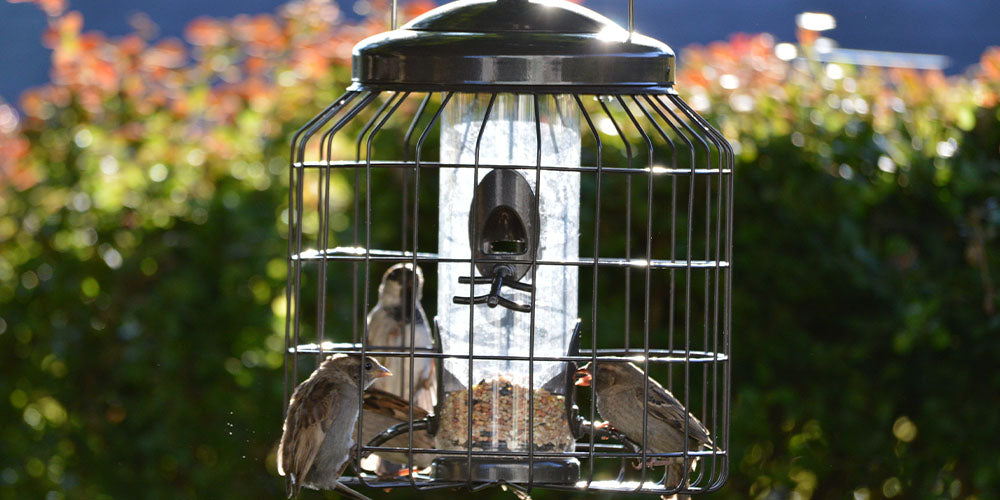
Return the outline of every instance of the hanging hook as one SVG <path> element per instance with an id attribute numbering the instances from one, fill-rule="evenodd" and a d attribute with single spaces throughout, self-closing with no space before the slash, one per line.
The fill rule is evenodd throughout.
<path id="1" fill-rule="evenodd" d="M 635 17 L 634 0 L 628 0 L 628 22 L 629 40 L 631 42 L 632 36 L 635 32 Z"/>

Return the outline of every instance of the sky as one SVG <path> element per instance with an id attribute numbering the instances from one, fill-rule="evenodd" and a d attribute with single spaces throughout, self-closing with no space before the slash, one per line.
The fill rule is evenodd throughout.
<path id="1" fill-rule="evenodd" d="M 947 55 L 952 63 L 947 70 L 951 74 L 964 72 L 988 46 L 1000 44 L 1000 6 L 996 0 L 865 0 L 636 0 L 638 30 L 670 44 L 683 57 L 682 48 L 693 43 L 702 44 L 725 39 L 732 33 L 773 33 L 779 41 L 794 41 L 795 15 L 804 11 L 828 12 L 837 18 L 837 29 L 827 33 L 843 48 L 940 54 Z M 145 13 L 160 26 L 160 36 L 180 36 L 189 21 L 202 15 L 228 17 L 243 13 L 272 13 L 284 2 L 279 0 L 206 1 L 202 0 L 70 0 L 71 8 L 83 12 L 86 30 L 96 29 L 113 36 L 126 34 L 131 30 L 128 20 L 134 13 Z M 44 15 L 33 5 L 0 0 L 0 69 L 0 97 L 9 102 L 16 102 L 22 90 L 47 81 L 50 53 L 41 45 L 40 38 L 45 26 Z M 585 0 L 584 5 L 625 24 L 627 0 Z M 350 13 L 357 0 L 337 0 Z"/>

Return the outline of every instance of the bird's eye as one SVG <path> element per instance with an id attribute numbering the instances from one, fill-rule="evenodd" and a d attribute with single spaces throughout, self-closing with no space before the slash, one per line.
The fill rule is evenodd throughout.
<path id="1" fill-rule="evenodd" d="M 369 361 L 365 363 L 365 370 L 370 371 L 373 367 L 372 363 Z"/>

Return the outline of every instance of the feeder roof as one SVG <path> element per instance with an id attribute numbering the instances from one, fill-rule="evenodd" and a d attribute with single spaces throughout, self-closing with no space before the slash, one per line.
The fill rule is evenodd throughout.
<path id="1" fill-rule="evenodd" d="M 651 38 L 626 30 L 600 14 L 564 0 L 462 0 L 434 9 L 396 30 L 369 37 L 355 46 L 353 53 L 353 81 L 362 85 L 400 86 L 404 91 L 440 87 L 444 90 L 470 87 L 474 90 L 510 91 L 556 91 L 570 87 L 593 87 L 605 92 L 637 92 L 645 88 L 660 91 L 673 84 L 675 57 L 669 46 Z"/>

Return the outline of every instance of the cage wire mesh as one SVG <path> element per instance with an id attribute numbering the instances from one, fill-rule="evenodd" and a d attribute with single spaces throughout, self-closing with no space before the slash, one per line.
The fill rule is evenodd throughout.
<path id="1" fill-rule="evenodd" d="M 610 482 L 601 479 L 608 459 L 703 456 L 687 490 L 711 490 L 724 480 L 728 465 L 729 363 L 731 307 L 732 153 L 726 141 L 674 93 L 643 95 L 568 95 L 583 121 L 583 157 L 580 166 L 448 164 L 433 160 L 441 153 L 436 138 L 442 115 L 461 98 L 458 92 L 408 92 L 363 88 L 348 92 L 303 129 L 294 143 L 290 185 L 290 275 L 287 305 L 289 388 L 317 363 L 324 355 L 344 349 L 376 356 L 459 360 L 464 363 L 496 360 L 487 355 L 438 353 L 415 348 L 410 352 L 372 351 L 366 343 L 366 314 L 375 303 L 379 275 L 392 264 L 407 263 L 427 269 L 446 262 L 475 266 L 475 256 L 460 259 L 436 253 L 438 178 L 442 169 L 500 170 L 513 169 L 580 174 L 580 258 L 532 261 L 532 266 L 579 268 L 581 333 L 579 355 L 522 358 L 532 379 L 536 362 L 639 361 L 639 365 L 673 392 L 712 432 L 717 450 L 686 450 L 662 454 L 636 452 L 591 438 L 580 441 L 573 452 L 503 452 L 529 460 L 567 456 L 585 460 L 584 487 L 599 490 L 659 492 L 644 468 L 634 486 L 623 481 L 631 472 L 620 462 Z M 413 476 L 404 481 L 357 479 L 374 486 L 448 486 Z M 582 413 L 590 422 L 599 420 L 593 400 L 582 394 Z M 351 303 L 330 303 L 328 289 L 350 290 Z M 503 94 L 477 94 L 475 99 L 487 101 L 484 123 Z M 557 98 L 551 94 L 523 94 L 535 107 Z M 444 449 L 385 448 L 389 451 L 443 455 Z M 423 306 L 430 311 L 443 306 L 426 294 Z M 433 273 L 426 273 L 428 290 L 438 287 Z M 540 156 L 540 131 L 531 147 Z M 379 447 L 361 447 L 362 452 L 380 451 Z M 472 456 L 482 452 L 470 449 L 462 454 Z"/>
<path id="2" fill-rule="evenodd" d="M 604 89 L 408 86 L 358 83 L 299 130 L 292 142 L 289 199 L 289 268 L 286 301 L 285 398 L 328 354 L 346 352 L 405 361 L 407 394 L 414 394 L 414 364 L 429 359 L 436 368 L 437 398 L 431 417 L 420 420 L 410 398 L 409 422 L 387 430 L 403 436 L 390 444 L 363 436 L 342 483 L 375 487 L 482 488 L 503 483 L 527 491 L 536 488 L 670 494 L 707 492 L 720 488 L 729 474 L 729 447 L 733 189 L 733 152 L 727 141 L 669 87 Z M 577 364 L 631 362 L 670 391 L 709 430 L 713 444 L 655 453 L 647 449 L 648 435 L 626 437 L 595 425 L 601 419 L 590 391 L 574 390 L 572 377 Z M 434 318 L 434 346 L 415 346 L 416 328 L 411 321 L 406 347 L 371 344 L 367 316 L 378 301 L 379 277 L 396 263 L 422 269 L 425 279 L 422 305 Z M 537 234 L 539 251 L 511 248 L 492 253 L 475 248 L 483 230 L 476 222 L 486 196 L 501 196 L 478 189 L 490 175 L 517 192 L 506 172 L 517 172 L 528 185 L 526 232 Z M 392 452 L 406 457 L 402 476 L 379 476 L 361 466 L 364 456 Z M 668 485 L 658 470 L 635 465 L 654 458 L 684 460 L 685 479 Z M 523 464 L 522 474 L 483 476 L 472 469 L 508 461 Z M 416 430 L 434 435 L 434 446 L 417 446 Z M 569 462 L 573 473 L 554 476 L 544 472 L 546 466 L 565 467 Z M 417 471 L 421 458 L 440 460 L 431 471 Z M 516 322 L 527 336 L 503 336 Z M 514 243 L 531 245 L 532 234 L 520 234 Z M 410 297 L 418 297 L 417 280 L 409 280 Z M 362 429 L 369 412 L 360 412 L 356 430 Z M 517 271 L 502 276 L 488 275 L 500 268 Z M 488 143 L 494 139 L 509 150 L 499 152 Z M 484 407 L 489 414 L 484 424 L 477 413 Z"/>

